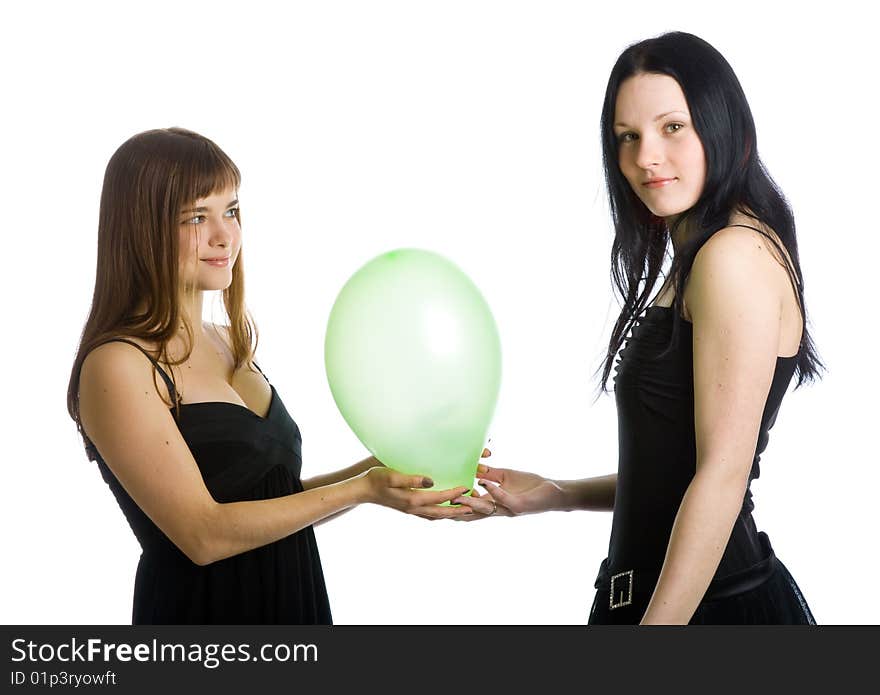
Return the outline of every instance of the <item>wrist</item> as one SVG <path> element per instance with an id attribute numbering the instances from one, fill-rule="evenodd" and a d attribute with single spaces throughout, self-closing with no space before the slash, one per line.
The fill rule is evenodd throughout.
<path id="1" fill-rule="evenodd" d="M 572 483 L 575 481 L 559 480 L 552 480 L 551 482 L 556 486 L 559 491 L 551 511 L 559 511 L 570 512 L 577 508 L 576 492 Z"/>
<path id="2" fill-rule="evenodd" d="M 372 468 L 379 467 L 384 467 L 384 465 L 377 459 L 373 456 L 369 456 L 356 464 L 358 476 L 365 473 Z"/>
<path id="3" fill-rule="evenodd" d="M 357 505 L 372 502 L 371 486 L 365 475 L 370 468 L 366 468 L 357 475 L 342 482 L 346 489 L 346 495 L 351 501 L 352 505 Z"/>

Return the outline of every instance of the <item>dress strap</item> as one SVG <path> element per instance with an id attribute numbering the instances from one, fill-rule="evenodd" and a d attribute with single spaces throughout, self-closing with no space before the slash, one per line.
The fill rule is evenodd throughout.
<path id="1" fill-rule="evenodd" d="M 130 340 L 123 338 L 114 338 L 105 342 L 125 342 L 139 349 L 148 358 L 158 371 L 168 389 L 169 395 L 173 403 L 177 403 L 178 399 L 177 393 L 173 382 L 166 372 L 159 364 L 142 346 Z"/>

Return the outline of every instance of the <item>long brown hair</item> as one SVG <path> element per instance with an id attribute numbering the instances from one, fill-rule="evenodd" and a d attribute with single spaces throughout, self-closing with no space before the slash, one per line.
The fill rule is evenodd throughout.
<path id="1" fill-rule="evenodd" d="M 189 319 L 180 309 L 180 296 L 198 291 L 194 286 L 184 287 L 179 270 L 179 211 L 200 199 L 227 188 L 239 189 L 241 177 L 238 167 L 213 141 L 194 132 L 177 127 L 145 131 L 130 138 L 115 151 L 106 168 L 100 202 L 96 275 L 92 303 L 71 371 L 67 399 L 68 411 L 83 438 L 88 458 L 93 461 L 98 453 L 81 427 L 79 408 L 80 373 L 83 361 L 92 349 L 116 337 L 140 338 L 155 346 L 153 358 L 169 365 L 179 365 L 188 359 L 192 351 L 194 332 Z M 251 362 L 259 340 L 256 326 L 245 305 L 243 258 L 240 251 L 232 271 L 232 283 L 222 292 L 235 368 Z M 185 355 L 171 362 L 167 347 L 182 323 L 186 334 Z M 157 374 L 155 367 L 152 376 L 159 392 Z M 178 414 L 179 399 L 173 406 Z"/>

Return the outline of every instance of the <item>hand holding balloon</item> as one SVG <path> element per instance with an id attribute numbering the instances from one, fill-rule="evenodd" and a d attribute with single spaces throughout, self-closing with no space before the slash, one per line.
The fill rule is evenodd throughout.
<path id="1" fill-rule="evenodd" d="M 428 519 L 452 518 L 472 512 L 468 507 L 447 507 L 439 506 L 463 495 L 468 492 L 468 488 L 458 487 L 447 490 L 436 491 L 426 489 L 433 487 L 433 481 L 425 476 L 407 474 L 382 466 L 377 466 L 362 473 L 358 478 L 362 483 L 362 497 L 363 501 L 381 505 Z"/>
<path id="2" fill-rule="evenodd" d="M 325 362 L 330 389 L 343 417 L 364 445 L 383 463 L 401 473 L 429 476 L 437 489 L 471 488 L 500 387 L 500 341 L 493 317 L 479 290 L 462 271 L 444 257 L 423 250 L 403 249 L 380 255 L 358 270 L 343 287 L 330 313 L 325 342 Z"/>
<path id="3" fill-rule="evenodd" d="M 532 473 L 503 468 L 492 468 L 480 463 L 477 471 L 480 482 L 488 494 L 478 495 L 475 491 L 472 496 L 455 498 L 453 502 L 469 507 L 474 511 L 473 515 L 462 515 L 456 519 L 471 521 L 492 516 L 516 516 L 566 508 L 562 488 L 554 481 Z"/>

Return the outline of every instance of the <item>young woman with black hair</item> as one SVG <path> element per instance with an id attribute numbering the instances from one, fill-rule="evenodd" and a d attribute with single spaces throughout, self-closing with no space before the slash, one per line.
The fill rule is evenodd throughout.
<path id="1" fill-rule="evenodd" d="M 604 165 L 615 234 L 612 249 L 612 278 L 624 304 L 613 329 L 600 380 L 604 391 L 619 351 L 614 385 L 619 431 L 618 473 L 575 481 L 555 481 L 520 471 L 479 466 L 485 495 L 454 500 L 475 510 L 467 520 L 558 510 L 614 510 L 608 556 L 600 565 L 590 624 L 815 623 L 813 616 L 792 576 L 775 554 L 766 533 L 755 528 L 750 482 L 759 476 L 759 462 L 791 378 L 797 373 L 797 386 L 816 378 L 822 366 L 807 329 L 803 286 L 792 212 L 758 157 L 755 128 L 747 100 L 731 67 L 718 51 L 696 36 L 676 31 L 632 45 L 618 58 L 608 82 L 601 120 Z M 670 243 L 673 259 L 663 273 Z M 662 273 L 664 281 L 651 299 Z"/>
<path id="2" fill-rule="evenodd" d="M 275 389 L 256 364 L 257 329 L 245 307 L 238 167 L 214 142 L 189 130 L 170 128 L 139 133 L 120 146 L 107 165 L 100 205 L 95 292 L 72 370 L 68 390 L 68 409 L 82 436 L 89 459 L 96 461 L 143 550 L 135 577 L 132 623 L 261 624 L 331 623 L 331 613 L 313 527 L 366 501 L 425 517 L 451 516 L 467 510 L 436 506 L 467 491 L 463 488 L 441 491 L 412 489 L 432 486 L 430 479 L 392 471 L 372 457 L 332 473 L 301 480 L 301 434 Z M 211 291 L 221 291 L 229 325 L 219 326 L 202 322 L 203 295 Z"/>

